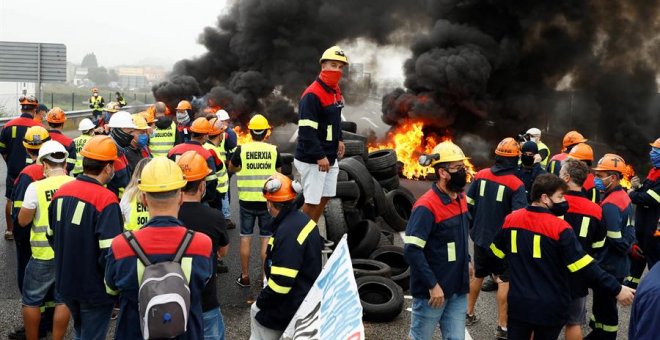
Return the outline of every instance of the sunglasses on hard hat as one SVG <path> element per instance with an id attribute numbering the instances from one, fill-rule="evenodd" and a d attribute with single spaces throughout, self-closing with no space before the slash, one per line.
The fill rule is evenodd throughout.
<path id="1" fill-rule="evenodd" d="M 262 189 L 262 194 L 273 193 L 278 192 L 282 187 L 282 183 L 279 179 L 275 178 L 269 178 L 271 179 L 267 180 Z"/>
<path id="2" fill-rule="evenodd" d="M 419 157 L 418 161 L 419 165 L 424 166 L 429 166 L 435 161 L 436 161 L 440 159 L 440 155 L 436 153 L 437 154 L 424 154 Z"/>
<path id="3" fill-rule="evenodd" d="M 24 101 L 37 103 L 37 100 L 35 96 L 33 95 L 31 95 L 27 96 L 23 95 L 19 97 L 19 102 L 23 102 Z"/>
<path id="4" fill-rule="evenodd" d="M 338 50 L 334 52 L 336 56 L 337 55 L 340 56 L 345 57 L 345 55 L 344 51 L 340 50 Z"/>

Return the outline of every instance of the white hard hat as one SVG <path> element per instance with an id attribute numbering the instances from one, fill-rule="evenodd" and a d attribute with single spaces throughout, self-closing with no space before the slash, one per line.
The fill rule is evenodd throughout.
<path id="1" fill-rule="evenodd" d="M 533 136 L 540 136 L 541 134 L 541 130 L 537 128 L 530 128 L 526 133 Z"/>
<path id="2" fill-rule="evenodd" d="M 228 112 L 222 109 L 216 113 L 216 115 L 218 118 L 218 120 L 222 121 L 229 120 L 230 118 Z"/>
<path id="3" fill-rule="evenodd" d="M 112 115 L 108 124 L 108 127 L 113 128 L 131 128 L 135 129 L 137 127 L 133 121 L 132 117 L 130 113 L 126 111 L 119 111 Z"/>
<path id="4" fill-rule="evenodd" d="M 88 118 L 84 118 L 84 119 L 80 121 L 78 128 L 79 131 L 86 131 L 95 128 L 95 126 L 93 122 L 89 119 Z"/>
<path id="5" fill-rule="evenodd" d="M 68 153 L 64 146 L 58 142 L 50 140 L 44 143 L 39 150 L 38 156 L 37 160 L 40 165 L 43 158 L 49 159 L 47 160 L 57 163 L 61 163 L 65 162 L 68 156 Z M 54 153 L 64 153 L 65 157 L 61 159 L 50 157 Z"/>

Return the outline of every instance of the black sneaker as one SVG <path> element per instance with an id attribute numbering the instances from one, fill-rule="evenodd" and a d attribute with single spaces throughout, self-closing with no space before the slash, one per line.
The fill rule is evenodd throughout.
<path id="1" fill-rule="evenodd" d="M 222 260 L 220 260 L 217 262 L 216 271 L 219 274 L 225 273 L 228 273 L 228 266 L 226 266 Z"/>
<path id="2" fill-rule="evenodd" d="M 473 315 L 466 314 L 466 326 L 470 326 L 478 322 L 478 320 L 476 316 L 476 314 L 471 314 Z"/>
<path id="3" fill-rule="evenodd" d="M 239 274 L 239 276 L 236 281 L 236 283 L 240 286 L 244 288 L 246 288 L 250 287 L 250 282 L 249 277 L 243 277 L 242 274 Z"/>
<path id="4" fill-rule="evenodd" d="M 234 229 L 236 228 L 236 224 L 230 219 L 225 219 L 226 228 L 229 230 L 230 229 Z"/>
<path id="5" fill-rule="evenodd" d="M 489 275 L 484 281 L 481 288 L 481 291 L 487 292 L 496 291 L 498 290 L 498 285 Z"/>
<path id="6" fill-rule="evenodd" d="M 506 340 L 508 339 L 508 334 L 507 330 L 502 329 L 500 326 L 497 326 L 496 333 L 496 337 L 497 339 Z"/>

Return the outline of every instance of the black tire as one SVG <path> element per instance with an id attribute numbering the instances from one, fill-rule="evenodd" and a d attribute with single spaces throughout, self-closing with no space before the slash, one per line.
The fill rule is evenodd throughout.
<path id="1" fill-rule="evenodd" d="M 385 195 L 387 200 L 388 207 L 383 215 L 384 220 L 394 229 L 397 231 L 404 231 L 411 213 L 415 200 L 414 196 L 406 188 L 397 188 L 397 189 L 390 191 Z"/>
<path id="2" fill-rule="evenodd" d="M 355 140 L 346 140 L 345 142 L 344 140 L 345 150 L 344 157 L 358 156 L 362 157 L 363 154 L 365 149 L 365 144 L 363 141 Z"/>
<path id="3" fill-rule="evenodd" d="M 369 170 L 371 175 L 379 181 L 389 179 L 389 178 L 398 176 L 398 170 L 396 165 L 391 167 L 383 169 L 377 170 Z"/>
<path id="4" fill-rule="evenodd" d="M 359 140 L 364 142 L 365 144 L 367 141 L 367 137 L 354 133 L 346 131 L 344 131 L 343 130 L 342 135 L 344 142 L 348 141 L 349 140 Z"/>
<path id="5" fill-rule="evenodd" d="M 339 161 L 339 168 L 347 172 L 349 178 L 355 180 L 355 181 L 360 189 L 360 198 L 358 201 L 358 205 L 361 205 L 370 200 L 371 200 L 374 191 L 372 177 L 368 172 L 365 166 L 357 160 L 352 158 L 347 158 Z"/>
<path id="6" fill-rule="evenodd" d="M 286 176 L 288 176 L 292 175 L 293 168 L 291 163 L 283 163 L 281 169 L 281 173 Z"/>
<path id="7" fill-rule="evenodd" d="M 368 155 L 367 164 L 367 168 L 372 171 L 391 168 L 395 168 L 397 161 L 397 156 L 394 150 L 390 149 L 384 149 L 371 152 Z"/>
<path id="8" fill-rule="evenodd" d="M 385 192 L 377 180 L 373 178 L 374 186 L 373 201 L 376 215 L 381 216 L 384 214 L 388 206 L 387 204 L 387 200 L 385 196 Z"/>
<path id="9" fill-rule="evenodd" d="M 281 153 L 280 156 L 281 160 L 283 164 L 292 164 L 294 160 L 294 155 L 290 153 Z"/>
<path id="10" fill-rule="evenodd" d="M 343 201 L 343 207 L 346 223 L 349 230 L 352 228 L 362 220 L 363 220 L 363 215 L 361 210 L 351 206 L 350 202 Z"/>
<path id="11" fill-rule="evenodd" d="M 400 182 L 399 177 L 395 175 L 395 176 L 383 180 L 379 180 L 379 185 L 380 183 L 381 187 L 388 191 L 391 191 L 400 188 Z"/>
<path id="12" fill-rule="evenodd" d="M 342 237 L 348 230 L 344 216 L 344 213 L 341 199 L 333 198 L 329 200 L 324 209 L 324 214 L 326 229 L 326 238 L 336 244 L 340 241 Z"/>
<path id="13" fill-rule="evenodd" d="M 357 125 L 355 122 L 349 121 L 342 121 L 341 124 L 341 129 L 348 132 L 355 133 L 357 132 Z"/>
<path id="14" fill-rule="evenodd" d="M 388 235 L 381 230 L 380 239 L 378 244 L 377 249 L 382 247 L 392 245 L 393 243 L 390 239 Z"/>
<path id="15" fill-rule="evenodd" d="M 353 159 L 359 162 L 363 165 L 365 165 L 364 159 L 363 159 L 361 155 L 353 155 L 355 156 L 347 157 Z"/>
<path id="16" fill-rule="evenodd" d="M 348 230 L 348 235 L 347 240 L 352 259 L 353 258 L 367 258 L 376 248 L 380 239 L 380 233 L 375 222 L 368 220 L 363 220 L 358 223 Z"/>
<path id="17" fill-rule="evenodd" d="M 404 291 L 409 288 L 410 280 L 410 268 L 404 256 L 404 250 L 402 247 L 391 245 L 379 247 L 368 257 L 372 259 L 385 263 L 391 267 L 391 279 L 397 283 Z"/>
<path id="18" fill-rule="evenodd" d="M 340 198 L 344 201 L 358 201 L 360 194 L 360 190 L 358 186 L 354 180 L 350 180 L 348 181 L 338 181 L 336 188 L 336 197 Z"/>
<path id="19" fill-rule="evenodd" d="M 378 276 L 390 278 L 391 274 L 391 268 L 386 264 L 382 262 L 374 260 L 368 259 L 351 259 L 355 278 L 366 276 Z"/>
<path id="20" fill-rule="evenodd" d="M 363 320 L 375 322 L 389 322 L 398 316 L 403 309 L 404 302 L 402 289 L 396 283 L 390 279 L 378 276 L 365 276 L 356 279 L 357 287 L 363 309 Z"/>
<path id="21" fill-rule="evenodd" d="M 338 182 L 343 181 L 348 181 L 349 179 L 349 177 L 346 171 L 342 170 L 339 170 L 338 176 L 337 179 Z"/>

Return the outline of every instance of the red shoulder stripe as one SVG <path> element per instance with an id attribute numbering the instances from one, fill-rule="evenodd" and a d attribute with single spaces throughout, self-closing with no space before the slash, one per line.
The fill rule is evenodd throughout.
<path id="1" fill-rule="evenodd" d="M 335 102 L 335 94 L 327 92 L 316 80 L 303 92 L 301 98 L 310 93 L 314 95 L 318 98 L 320 102 L 322 107 L 327 107 Z M 340 98 L 342 96 L 339 94 L 336 95 Z"/>
<path id="2" fill-rule="evenodd" d="M 513 212 L 506 217 L 502 228 L 509 229 L 522 229 L 548 237 L 554 240 L 558 240 L 561 232 L 568 228 L 571 228 L 567 222 L 547 213 L 543 213 L 531 212 L 524 208 L 522 208 Z"/>
<path id="3" fill-rule="evenodd" d="M 11 120 L 4 125 L 4 127 L 17 126 L 23 126 L 28 127 L 37 126 L 41 126 L 41 124 L 31 119 L 23 117 L 18 117 Z"/>
<path id="4" fill-rule="evenodd" d="M 631 201 L 627 193 L 623 189 L 610 193 L 601 203 L 601 207 L 607 204 L 612 204 L 616 206 L 621 212 L 627 209 L 631 203 Z"/>
<path id="5" fill-rule="evenodd" d="M 33 181 L 37 181 L 45 178 L 43 172 L 43 165 L 35 164 L 31 164 L 24 168 L 19 175 L 23 174 L 30 177 Z M 18 176 L 16 180 L 17 182 L 18 178 Z"/>
<path id="6" fill-rule="evenodd" d="M 490 168 L 480 170 L 475 177 L 475 179 L 482 179 L 506 186 L 508 188 L 513 191 L 517 190 L 524 185 L 520 179 L 513 174 L 502 175 L 500 176 L 493 174 Z"/>
<path id="7" fill-rule="evenodd" d="M 660 168 L 654 168 L 652 169 L 651 169 L 647 177 L 649 180 L 654 181 L 660 179 Z"/>
<path id="8" fill-rule="evenodd" d="M 566 159 L 568 155 L 565 153 L 561 153 L 554 155 L 551 159 L 551 161 L 560 161 L 560 162 Z"/>
<path id="9" fill-rule="evenodd" d="M 436 224 L 449 219 L 467 213 L 467 204 L 463 194 L 461 194 L 461 198 L 458 205 L 453 200 L 451 204 L 445 205 L 432 188 L 418 199 L 413 208 L 413 209 L 419 206 L 425 207 L 431 211 L 434 216 Z"/>
<path id="10" fill-rule="evenodd" d="M 603 219 L 602 218 L 602 208 L 597 204 L 586 198 L 578 196 L 568 195 L 564 195 L 569 204 L 569 208 L 568 212 L 583 215 L 590 216 L 599 220 Z"/>
<path id="11" fill-rule="evenodd" d="M 134 232 L 135 237 L 146 254 L 150 255 L 166 255 L 175 253 L 187 229 L 181 226 L 174 226 L 170 227 L 147 227 Z M 212 245 L 210 238 L 202 233 L 197 232 L 194 236 L 185 254 L 192 256 L 201 256 L 208 257 L 211 255 Z M 116 260 L 136 255 L 124 239 L 123 235 L 119 235 L 113 239 L 112 248 Z M 123 239 L 118 242 L 117 239 Z"/>
<path id="12" fill-rule="evenodd" d="M 594 176 L 592 173 L 589 173 L 586 178 L 585 182 L 583 184 L 583 188 L 588 191 L 595 187 Z"/>
<path id="13" fill-rule="evenodd" d="M 109 205 L 114 203 L 119 204 L 117 197 L 111 191 L 104 187 L 97 184 L 79 180 L 74 180 L 63 185 L 54 195 L 53 199 L 61 197 L 71 197 L 90 204 L 99 212 L 105 209 Z"/>

